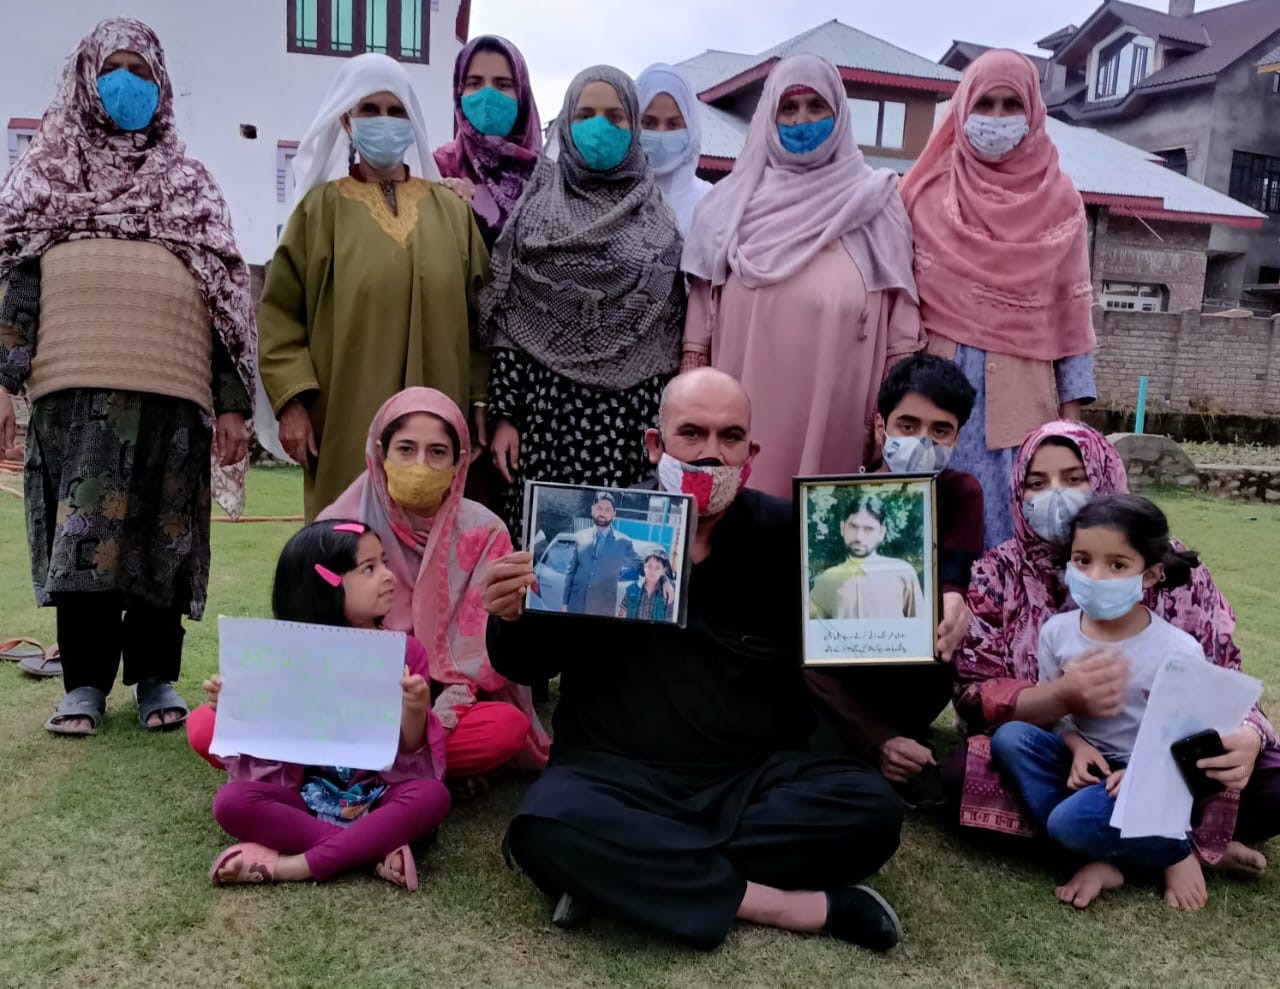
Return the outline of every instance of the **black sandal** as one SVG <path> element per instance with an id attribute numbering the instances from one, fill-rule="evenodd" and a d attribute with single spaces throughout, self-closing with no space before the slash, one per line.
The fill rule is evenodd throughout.
<path id="1" fill-rule="evenodd" d="M 189 708 L 170 683 L 156 678 L 150 678 L 140 681 L 134 688 L 135 697 L 138 707 L 138 718 L 140 726 L 145 730 L 154 732 L 175 730 L 184 724 L 189 713 Z M 181 711 L 181 717 L 175 721 L 153 725 L 147 723 L 149 718 L 155 714 L 162 716 L 167 711 Z"/>
<path id="2" fill-rule="evenodd" d="M 94 687 L 83 686 L 75 689 L 66 694 L 44 726 L 46 730 L 55 735 L 78 737 L 97 735 L 102 723 L 106 704 L 106 694 Z M 75 719 L 83 719 L 91 721 L 91 728 L 70 727 L 66 722 Z"/>

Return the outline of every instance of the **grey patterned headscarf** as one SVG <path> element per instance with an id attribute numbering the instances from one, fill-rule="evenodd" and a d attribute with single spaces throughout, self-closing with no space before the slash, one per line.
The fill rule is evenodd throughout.
<path id="1" fill-rule="evenodd" d="M 684 288 L 679 269 L 682 241 L 674 214 L 661 196 L 639 139 L 639 105 L 632 80 L 614 67 L 598 66 L 582 71 L 571 84 L 554 127 L 560 156 L 554 161 L 544 153 L 494 248 L 491 260 L 493 279 L 480 298 L 480 332 L 487 346 L 515 348 L 580 385 L 618 391 L 678 369 L 684 316 Z M 573 141 L 571 126 L 583 88 L 598 80 L 614 87 L 631 121 L 631 146 L 620 164 L 604 173 L 588 168 Z"/>

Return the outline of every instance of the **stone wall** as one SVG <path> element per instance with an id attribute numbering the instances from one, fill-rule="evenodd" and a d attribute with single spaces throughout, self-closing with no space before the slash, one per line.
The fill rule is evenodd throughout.
<path id="1" fill-rule="evenodd" d="M 1280 467 L 1194 464 L 1177 443 L 1164 435 L 1120 433 L 1108 436 L 1125 464 L 1130 490 L 1139 493 L 1156 486 L 1174 486 L 1232 500 L 1273 503 L 1280 502 Z"/>
<path id="2" fill-rule="evenodd" d="M 1265 318 L 1251 317 L 1239 318 L 1188 311 L 1177 313 L 1139 313 L 1094 309 L 1094 324 L 1098 339 L 1096 369 L 1099 403 L 1111 408 L 1134 408 L 1140 375 L 1149 376 L 1148 407 L 1153 410 L 1267 414 L 1280 413 L 1280 317 Z"/>

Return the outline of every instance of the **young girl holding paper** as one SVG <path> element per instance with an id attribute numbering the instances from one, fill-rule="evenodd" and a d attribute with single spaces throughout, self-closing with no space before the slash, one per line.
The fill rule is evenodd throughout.
<path id="1" fill-rule="evenodd" d="M 409 634 L 406 644 L 399 751 L 391 769 L 377 773 L 277 763 L 245 755 L 226 758 L 229 780 L 214 797 L 213 814 L 219 825 L 241 842 L 222 851 L 209 871 L 212 882 L 221 885 L 274 881 L 325 880 L 350 869 L 374 864 L 376 875 L 413 891 L 418 887 L 416 867 L 409 844 L 435 831 L 450 808 L 450 795 L 444 784 L 444 731 L 431 710 L 427 654 L 416 638 Z M 311 524 L 290 538 L 277 565 L 273 594 L 273 616 L 279 620 L 379 630 L 394 601 L 396 578 L 386 564 L 380 538 L 360 522 L 332 520 Z M 211 706 L 216 707 L 223 683 L 216 675 L 203 684 Z"/>
<path id="2" fill-rule="evenodd" d="M 1078 715 L 1063 717 L 1050 731 L 1022 722 L 1010 722 L 997 729 L 990 744 L 995 764 L 1012 779 L 1027 808 L 1054 841 L 1088 861 L 1057 894 L 1062 901 L 1083 909 L 1103 891 L 1122 886 L 1126 870 L 1163 871 L 1168 905 L 1194 911 L 1206 905 L 1207 893 L 1200 862 L 1189 838 L 1123 838 L 1110 822 L 1125 765 L 1129 761 L 1156 674 L 1167 659 L 1181 655 L 1205 661 L 1204 651 L 1195 639 L 1148 610 L 1142 603 L 1144 592 L 1157 585 L 1170 589 L 1185 585 L 1200 562 L 1195 553 L 1173 547 L 1165 515 L 1150 501 L 1129 494 L 1096 498 L 1081 509 L 1074 523 L 1066 583 L 1080 610 L 1054 615 L 1040 629 L 1039 654 L 1040 682 L 1057 681 L 1072 660 L 1104 658 L 1127 666 L 1127 676 L 1116 685 L 1110 716 Z M 1200 767 L 1232 789 L 1241 789 L 1244 782 L 1205 759 Z M 1262 734 L 1247 723 L 1239 731 L 1250 732 L 1256 751 L 1262 749 Z"/>

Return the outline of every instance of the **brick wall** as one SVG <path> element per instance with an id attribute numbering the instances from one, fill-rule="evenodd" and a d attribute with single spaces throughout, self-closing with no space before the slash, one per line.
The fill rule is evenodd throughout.
<path id="1" fill-rule="evenodd" d="M 1187 309 L 1199 309 L 1204 295 L 1207 254 L 1211 229 L 1208 225 L 1172 223 L 1158 220 L 1146 222 L 1108 210 L 1105 225 L 1098 228 L 1102 234 L 1095 246 L 1093 261 L 1095 291 L 1101 291 L 1103 281 L 1136 282 L 1162 284 L 1169 290 L 1168 311 L 1177 313 Z"/>
<path id="2" fill-rule="evenodd" d="M 1098 338 L 1096 369 L 1099 403 L 1113 407 L 1132 407 L 1136 401 L 1139 376 L 1149 376 L 1148 401 L 1152 407 L 1181 411 L 1233 412 L 1257 414 L 1280 414 L 1280 318 L 1230 318 L 1191 312 L 1142 314 L 1094 309 L 1094 323 Z"/>

